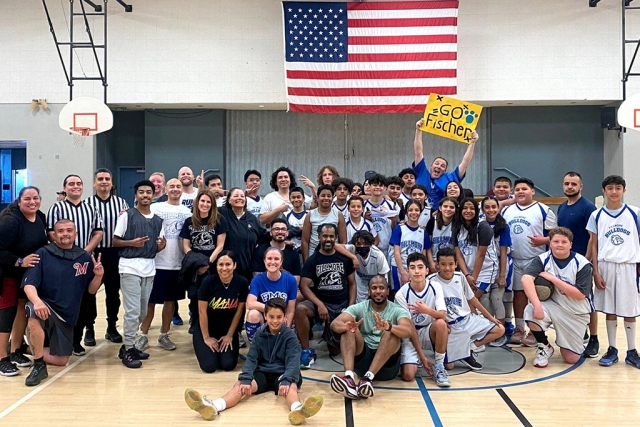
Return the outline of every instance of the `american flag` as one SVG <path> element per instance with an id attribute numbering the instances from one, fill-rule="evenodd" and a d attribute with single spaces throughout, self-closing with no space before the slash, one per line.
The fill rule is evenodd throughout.
<path id="1" fill-rule="evenodd" d="M 321 113 L 394 113 L 423 112 L 430 93 L 456 95 L 457 21 L 458 1 L 408 1 L 404 2 L 360 2 L 356 3 L 318 2 L 283 2 L 284 13 L 285 57 L 287 96 L 290 111 Z"/>

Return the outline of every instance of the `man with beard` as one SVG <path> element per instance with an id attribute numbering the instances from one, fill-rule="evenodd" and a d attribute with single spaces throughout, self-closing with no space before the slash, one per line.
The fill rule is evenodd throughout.
<path id="1" fill-rule="evenodd" d="M 182 185 L 182 194 L 180 199 L 180 203 L 186 206 L 192 210 L 193 206 L 193 202 L 198 192 L 197 188 L 193 186 L 194 180 L 194 175 L 192 171 L 189 167 L 184 166 L 179 170 L 178 174 L 178 178 Z"/>
<path id="2" fill-rule="evenodd" d="M 301 269 L 299 253 L 290 245 L 284 244 L 288 233 L 287 228 L 288 224 L 286 220 L 282 218 L 277 218 L 272 221 L 270 233 L 271 237 L 271 241 L 257 246 L 253 253 L 252 260 L 252 264 L 250 268 L 254 275 L 266 271 L 264 261 L 264 255 L 269 247 L 277 247 L 283 252 L 283 260 L 282 269 L 295 277 L 297 282 L 300 283 L 300 275 Z"/>
<path id="3" fill-rule="evenodd" d="M 103 234 L 103 228 L 102 219 L 96 209 L 81 199 L 83 192 L 83 181 L 78 175 L 70 174 L 63 180 L 63 189 L 66 194 L 65 199 L 52 205 L 47 214 L 47 231 L 49 240 L 53 241 L 53 229 L 56 222 L 61 219 L 69 219 L 74 222 L 76 230 L 75 244 L 91 254 L 102 240 Z M 74 350 L 73 354 L 77 356 L 85 355 L 85 349 L 81 344 L 84 327 L 88 327 L 85 339 L 85 344 L 91 346 L 96 345 L 93 323 L 90 319 L 95 319 L 97 316 L 96 297 L 86 291 L 83 297 L 79 318 L 75 325 L 73 342 Z"/>
<path id="4" fill-rule="evenodd" d="M 134 185 L 136 208 L 129 210 L 118 218 L 113 240 L 114 247 L 122 248 L 120 252 L 119 269 L 123 299 L 124 317 L 124 343 L 119 352 L 119 356 L 126 367 L 131 368 L 139 368 L 143 364 L 139 361 L 146 359 L 150 356 L 134 347 L 137 330 L 146 315 L 149 298 L 153 285 L 154 277 L 156 272 L 154 260 L 157 252 L 161 251 L 165 248 L 166 242 L 162 225 L 163 220 L 152 212 L 150 208 L 154 190 L 154 184 L 147 180 L 143 180 Z"/>
<path id="5" fill-rule="evenodd" d="M 468 167 L 473 157 L 475 145 L 479 138 L 478 134 L 474 130 L 469 145 L 460 163 L 453 172 L 446 172 L 448 165 L 448 161 L 442 157 L 436 157 L 432 163 L 429 169 L 427 169 L 423 153 L 422 129 L 420 129 L 424 123 L 424 119 L 420 119 L 416 124 L 416 129 L 414 141 L 414 162 L 412 166 L 416 174 L 415 182 L 424 186 L 428 190 L 427 205 L 435 210 L 439 205 L 440 200 L 445 196 L 447 184 L 452 181 L 461 182 L 464 178 Z"/>
<path id="6" fill-rule="evenodd" d="M 336 252 L 335 247 L 337 235 L 337 228 L 333 223 L 320 224 L 317 229 L 319 240 L 318 250 L 305 262 L 302 270 L 300 284 L 300 291 L 305 300 L 297 304 L 295 321 L 297 334 L 302 346 L 301 363 L 301 368 L 309 369 L 316 359 L 315 351 L 309 347 L 309 330 L 311 326 L 310 319 L 314 319 L 314 323 L 324 322 L 323 340 L 327 343 L 330 355 L 337 355 L 340 351 L 340 339 L 339 334 L 331 330 L 331 322 L 347 307 L 353 304 L 356 298 L 356 287 L 353 262 L 344 255 Z"/>
<path id="7" fill-rule="evenodd" d="M 73 326 L 78 319 L 84 292 L 95 294 L 101 285 L 104 272 L 99 254 L 97 260 L 81 248 L 75 245 L 76 231 L 74 223 L 67 219 L 60 219 L 53 225 L 52 237 L 54 242 L 36 251 L 40 261 L 26 271 L 23 280 L 23 288 L 29 300 L 26 308 L 29 330 L 29 342 L 33 350 L 34 362 L 33 369 L 25 381 L 26 386 L 35 386 L 48 377 L 46 363 L 61 366 L 66 365 L 73 350 Z M 49 350 L 44 350 L 45 330 L 49 338 Z"/>
<path id="8" fill-rule="evenodd" d="M 104 338 L 115 343 L 122 343 L 122 337 L 116 327 L 120 305 L 120 278 L 118 270 L 119 250 L 113 246 L 112 240 L 118 216 L 130 208 L 123 198 L 110 194 L 113 187 L 112 174 L 108 169 L 100 168 L 94 174 L 94 188 L 97 193 L 84 201 L 97 210 L 103 221 L 103 236 L 95 251 L 96 256 L 101 255 L 101 260 L 104 270 L 104 285 L 107 321 L 107 329 Z M 87 319 L 87 332 L 85 336 L 85 345 L 95 345 L 95 338 L 90 341 L 95 317 Z"/>
<path id="9" fill-rule="evenodd" d="M 567 227 L 573 234 L 572 250 L 590 260 L 592 254 L 588 252 L 589 233 L 586 229 L 587 224 L 592 212 L 596 211 L 596 206 L 589 200 L 581 196 L 583 185 L 580 173 L 574 172 L 567 172 L 563 179 L 563 191 L 568 200 L 558 207 L 557 214 L 558 227 Z M 597 357 L 599 350 L 599 342 L 597 336 L 597 312 L 590 313 L 589 334 L 585 332 L 585 339 L 589 339 L 588 344 L 584 352 L 585 356 L 592 358 Z"/>
<path id="10" fill-rule="evenodd" d="M 340 335 L 340 350 L 345 370 L 344 376 L 333 374 L 330 381 L 332 390 L 350 399 L 366 398 L 374 396 L 373 380 L 387 381 L 396 378 L 400 369 L 401 353 L 401 340 L 411 337 L 414 328 L 409 312 L 394 302 L 388 301 L 389 286 L 384 276 L 376 276 L 369 281 L 369 299 L 349 307 L 332 322 L 331 329 Z M 354 371 L 362 378 L 356 386 Z"/>
<path id="11" fill-rule="evenodd" d="M 167 242 L 165 250 L 158 253 L 155 259 L 156 272 L 147 310 L 147 314 L 141 325 L 141 335 L 135 347 L 143 352 L 148 346 L 148 339 L 147 335 L 154 317 L 156 304 L 163 304 L 161 329 L 157 342 L 157 346 L 166 350 L 175 350 L 176 347 L 168 335 L 176 302 L 185 298 L 185 289 L 179 284 L 179 275 L 184 255 L 179 235 L 186 218 L 192 217 L 191 211 L 185 206 L 180 204 L 180 199 L 182 192 L 182 185 L 178 179 L 173 178 L 167 182 L 166 191 L 169 199 L 165 202 L 151 204 L 151 211 L 162 219 L 165 238 Z"/>

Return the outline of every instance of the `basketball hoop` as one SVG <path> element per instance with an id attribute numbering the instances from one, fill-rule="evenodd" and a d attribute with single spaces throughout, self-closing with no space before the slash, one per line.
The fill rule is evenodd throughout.
<path id="1" fill-rule="evenodd" d="M 90 128 L 80 127 L 73 127 L 69 129 L 74 133 L 74 146 L 81 147 L 83 147 L 86 139 L 90 134 L 91 129 Z"/>

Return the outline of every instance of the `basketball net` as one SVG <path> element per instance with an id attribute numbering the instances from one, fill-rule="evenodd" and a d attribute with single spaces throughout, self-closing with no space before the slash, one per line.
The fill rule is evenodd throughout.
<path id="1" fill-rule="evenodd" d="M 74 146 L 83 147 L 86 139 L 90 134 L 90 128 L 72 128 L 74 127 L 70 128 L 74 132 Z"/>

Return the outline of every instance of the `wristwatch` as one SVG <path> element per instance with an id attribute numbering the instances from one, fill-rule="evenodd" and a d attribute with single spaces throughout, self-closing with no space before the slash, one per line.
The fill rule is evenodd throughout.
<path id="1" fill-rule="evenodd" d="M 23 266 L 22 265 L 24 261 L 23 258 L 18 258 L 17 262 L 19 266 Z"/>
<path id="2" fill-rule="evenodd" d="M 392 326 L 393 326 L 389 321 L 389 327 L 385 330 L 388 332 L 390 332 L 392 330 Z"/>

